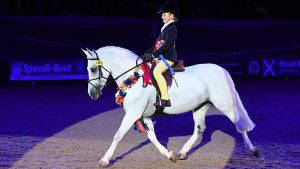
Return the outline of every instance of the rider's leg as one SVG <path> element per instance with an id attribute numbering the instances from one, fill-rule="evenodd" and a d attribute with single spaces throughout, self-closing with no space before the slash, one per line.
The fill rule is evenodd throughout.
<path id="1" fill-rule="evenodd" d="M 165 63 L 161 61 L 156 65 L 156 66 L 153 72 L 154 76 L 154 77 L 156 80 L 161 93 L 161 99 L 168 100 L 169 100 L 169 97 L 167 87 L 166 81 L 162 74 L 164 72 L 169 68 L 165 65 Z M 167 60 L 167 62 L 168 62 L 170 66 L 172 66 L 175 64 L 172 62 Z"/>

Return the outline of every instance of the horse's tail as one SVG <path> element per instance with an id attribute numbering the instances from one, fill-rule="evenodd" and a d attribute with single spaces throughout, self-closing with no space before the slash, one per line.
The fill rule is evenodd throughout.
<path id="1" fill-rule="evenodd" d="M 239 116 L 235 118 L 237 120 L 235 121 L 236 127 L 238 132 L 247 132 L 253 130 L 253 128 L 256 126 L 250 118 L 246 110 L 243 105 L 238 93 L 236 90 L 234 83 L 229 73 L 229 72 L 224 69 L 227 82 L 227 84 L 228 82 L 231 89 L 232 98 L 233 100 L 234 112 L 234 116 Z"/>
<path id="2" fill-rule="evenodd" d="M 225 108 L 225 111 L 223 111 L 227 117 L 228 116 L 231 121 L 236 124 L 237 130 L 239 132 L 247 132 L 252 130 L 255 126 L 255 125 L 252 121 L 248 115 L 248 114 L 244 107 L 237 91 L 236 90 L 234 83 L 229 73 L 229 72 L 224 69 L 223 70 L 227 84 L 229 86 L 225 87 L 224 91 L 229 91 L 227 92 L 229 99 L 232 101 L 227 100 L 228 105 L 225 105 L 228 109 Z M 222 100 L 225 102 L 227 101 Z"/>

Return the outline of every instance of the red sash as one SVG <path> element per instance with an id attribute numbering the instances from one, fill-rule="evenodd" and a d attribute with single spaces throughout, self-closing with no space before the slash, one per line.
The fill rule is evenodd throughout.
<path id="1" fill-rule="evenodd" d="M 155 51 L 157 51 L 163 44 L 164 46 L 165 41 L 163 39 L 157 38 L 155 44 L 154 52 Z"/>

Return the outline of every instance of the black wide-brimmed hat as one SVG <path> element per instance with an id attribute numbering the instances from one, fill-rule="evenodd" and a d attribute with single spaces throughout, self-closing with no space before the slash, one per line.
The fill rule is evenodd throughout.
<path id="1" fill-rule="evenodd" d="M 179 16 L 179 9 L 178 5 L 174 2 L 170 1 L 168 1 L 163 4 L 162 5 L 160 9 L 161 10 L 156 13 L 162 13 L 169 12 L 175 16 L 177 19 Z"/>

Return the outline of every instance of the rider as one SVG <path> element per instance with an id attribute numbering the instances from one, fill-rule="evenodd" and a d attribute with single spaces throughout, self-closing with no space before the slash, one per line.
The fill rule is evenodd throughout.
<path id="1" fill-rule="evenodd" d="M 161 94 L 161 101 L 160 106 L 165 107 L 170 107 L 171 103 L 169 98 L 167 85 L 162 73 L 169 69 L 169 67 L 177 63 L 177 53 L 175 47 L 175 42 L 177 38 L 177 29 L 175 24 L 178 20 L 179 14 L 179 10 L 178 5 L 174 2 L 168 1 L 162 5 L 158 13 L 162 15 L 162 19 L 164 24 L 154 46 L 145 54 L 145 59 L 150 62 L 154 57 L 158 62 L 153 72 L 155 80 L 156 80 Z"/>

